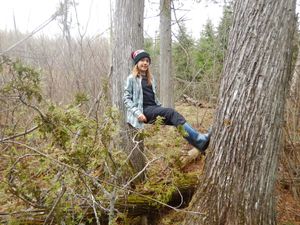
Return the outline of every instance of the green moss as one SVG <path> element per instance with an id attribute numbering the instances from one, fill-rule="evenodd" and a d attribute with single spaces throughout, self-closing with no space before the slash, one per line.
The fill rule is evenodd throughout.
<path id="1" fill-rule="evenodd" d="M 149 198 L 134 194 L 132 194 L 128 196 L 127 199 L 126 203 L 129 204 L 144 204 L 151 205 L 152 200 L 149 199 Z M 145 196 L 147 196 L 146 194 Z"/>
<path id="2" fill-rule="evenodd" d="M 171 201 L 175 194 L 178 190 L 177 188 L 183 189 L 188 188 L 195 186 L 198 182 L 198 178 L 196 173 L 182 174 L 184 173 L 177 173 L 173 180 L 169 181 L 164 180 L 164 181 L 157 183 L 151 183 L 151 181 L 147 181 L 141 188 L 137 190 L 140 195 L 134 194 L 130 194 L 127 199 L 127 204 L 146 205 L 152 206 L 158 209 L 165 207 L 162 203 L 167 204 Z"/>
<path id="3" fill-rule="evenodd" d="M 199 174 L 196 172 L 192 172 L 190 173 L 186 173 L 188 174 L 182 173 L 177 173 L 177 177 L 176 175 L 174 179 L 175 184 L 176 184 L 181 187 L 190 187 L 192 185 L 197 185 L 199 180 Z"/>

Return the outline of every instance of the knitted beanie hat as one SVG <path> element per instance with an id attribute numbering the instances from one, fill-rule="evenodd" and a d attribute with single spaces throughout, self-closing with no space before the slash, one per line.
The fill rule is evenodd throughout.
<path id="1" fill-rule="evenodd" d="M 151 64 L 151 59 L 149 53 L 148 54 L 145 50 L 141 49 L 139 50 L 133 51 L 131 54 L 131 56 L 133 60 L 135 65 L 143 58 L 147 57 L 149 60 Z"/>

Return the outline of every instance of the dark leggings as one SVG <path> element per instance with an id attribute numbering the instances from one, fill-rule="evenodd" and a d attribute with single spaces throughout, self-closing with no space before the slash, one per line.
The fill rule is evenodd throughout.
<path id="1" fill-rule="evenodd" d="M 147 119 L 147 123 L 154 123 L 156 119 L 157 116 L 160 116 L 164 118 L 163 120 L 164 124 L 168 125 L 172 125 L 177 127 L 179 125 L 183 125 L 186 121 L 184 117 L 175 110 L 171 108 L 167 108 L 159 106 L 148 106 L 142 110 Z"/>

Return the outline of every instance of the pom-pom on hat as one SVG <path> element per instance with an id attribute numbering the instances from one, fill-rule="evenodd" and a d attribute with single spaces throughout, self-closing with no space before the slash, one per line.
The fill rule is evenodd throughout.
<path id="1" fill-rule="evenodd" d="M 133 60 L 135 65 L 143 58 L 147 57 L 149 60 L 151 64 L 151 59 L 149 53 L 148 54 L 145 50 L 141 49 L 139 50 L 133 51 L 131 54 L 131 56 Z"/>

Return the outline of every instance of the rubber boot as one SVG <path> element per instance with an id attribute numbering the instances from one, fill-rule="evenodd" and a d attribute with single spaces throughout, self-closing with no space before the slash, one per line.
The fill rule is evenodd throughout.
<path id="1" fill-rule="evenodd" d="M 195 130 L 192 126 L 187 123 L 186 123 L 182 125 L 184 129 L 187 133 L 187 136 L 184 137 L 188 142 L 200 151 L 200 152 L 205 153 L 205 151 L 208 147 L 210 139 L 211 133 L 211 131 L 208 131 L 210 132 L 206 134 L 202 134 Z"/>

